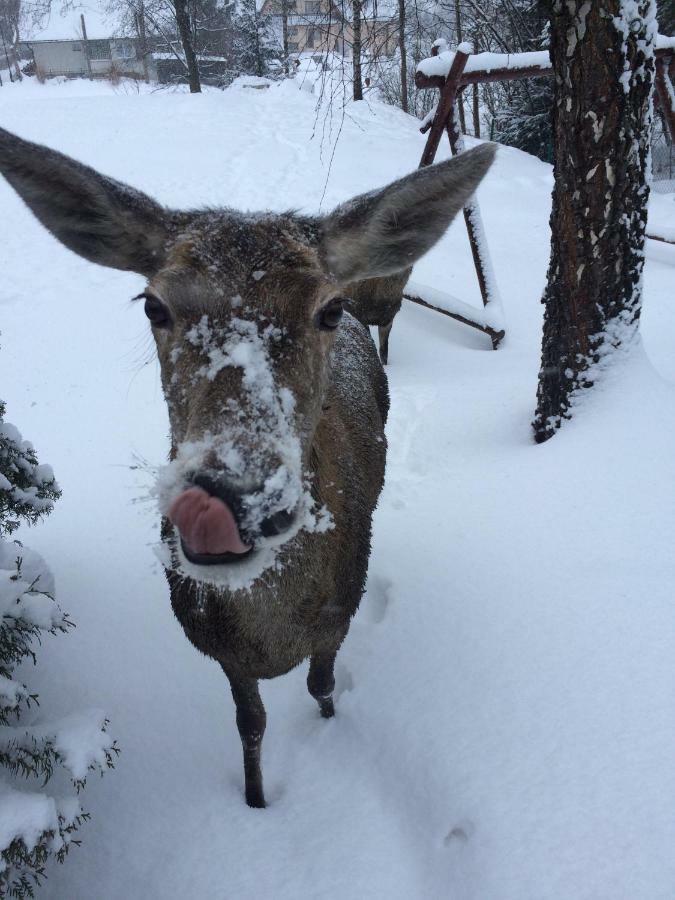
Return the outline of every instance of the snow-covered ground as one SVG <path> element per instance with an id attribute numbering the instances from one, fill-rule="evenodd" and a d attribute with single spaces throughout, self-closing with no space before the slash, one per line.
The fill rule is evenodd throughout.
<path id="1" fill-rule="evenodd" d="M 35 221 L 4 182 L 0 186 L 0 245 L 2 249 L 0 385 L 8 414 L 53 466 L 64 493 L 48 522 L 24 535 L 55 569 L 58 599 L 79 626 L 73 634 L 47 640 L 30 683 L 53 715 L 83 706 L 104 708 L 123 752 L 115 771 L 89 785 L 82 799 L 93 817 L 64 867 L 53 867 L 41 896 L 61 900 L 179 898 L 528 900 L 671 900 L 675 894 L 675 553 L 675 306 L 673 294 L 675 247 L 649 243 L 645 283 L 644 346 L 622 361 L 552 442 L 536 447 L 530 431 L 537 377 L 552 175 L 549 165 L 506 147 L 478 193 L 507 319 L 508 336 L 497 353 L 484 336 L 419 307 L 405 306 L 392 331 L 388 479 L 376 517 L 368 590 L 337 663 L 337 718 L 323 722 L 305 688 L 305 667 L 262 687 L 268 715 L 263 761 L 270 807 L 254 812 L 243 804 L 241 754 L 228 687 L 217 665 L 196 654 L 173 617 L 161 568 L 152 552 L 159 525 L 137 457 L 159 465 L 167 453 L 167 419 L 143 310 L 127 301 L 143 287 L 141 278 L 88 265 L 58 245 Z M 65 151 L 174 205 L 317 210 L 332 149 L 313 132 L 315 96 L 290 84 L 203 94 L 114 92 L 106 85 L 74 83 L 0 88 L 0 125 Z M 416 121 L 390 107 L 360 103 L 349 108 L 326 187 L 323 209 L 416 168 L 424 143 Z M 413 279 L 477 304 L 479 295 L 461 220 L 415 271 Z M 655 222 L 672 228 L 675 213 L 672 195 L 653 196 Z"/>

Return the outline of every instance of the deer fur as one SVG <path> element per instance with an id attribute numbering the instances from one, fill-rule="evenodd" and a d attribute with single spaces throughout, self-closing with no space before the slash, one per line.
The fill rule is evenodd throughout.
<path id="1" fill-rule="evenodd" d="M 365 279 L 397 277 L 436 242 L 476 188 L 494 158 L 494 145 L 484 145 L 439 165 L 420 170 L 383 189 L 351 200 L 323 218 L 284 214 L 244 215 L 228 208 L 177 212 L 163 208 L 142 194 L 50 149 L 26 141 L 0 129 L 0 170 L 46 228 L 67 247 L 96 264 L 137 272 L 146 278 L 145 310 L 151 322 L 171 424 L 171 454 L 159 485 L 166 570 L 174 612 L 194 647 L 219 662 L 230 682 L 244 754 L 246 801 L 253 807 L 265 806 L 260 760 L 265 717 L 257 680 L 282 675 L 309 657 L 308 688 L 324 717 L 333 716 L 333 663 L 364 591 L 370 547 L 371 520 L 384 479 L 386 444 L 384 429 L 389 404 L 386 377 L 367 328 L 345 311 L 349 286 Z M 179 521 L 176 504 L 194 497 L 213 513 L 235 550 L 193 553 L 169 517 Z M 212 536 L 205 525 L 199 533 L 206 547 Z M 195 529 L 206 521 L 195 514 L 190 521 Z"/>
<path id="2" fill-rule="evenodd" d="M 379 357 L 383 365 L 388 364 L 389 346 L 389 339 L 394 319 L 401 307 L 403 299 L 403 291 L 412 271 L 411 267 L 384 277 L 368 279 L 350 284 L 346 291 L 349 300 L 348 309 L 363 325 L 378 326 Z"/>

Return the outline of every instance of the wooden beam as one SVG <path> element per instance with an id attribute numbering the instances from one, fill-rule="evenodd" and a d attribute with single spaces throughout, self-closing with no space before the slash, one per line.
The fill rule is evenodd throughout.
<path id="1" fill-rule="evenodd" d="M 505 330 L 496 330 L 489 326 L 478 323 L 457 313 L 449 311 L 440 307 L 434 305 L 417 296 L 404 293 L 403 295 L 406 300 L 449 317 L 486 334 L 491 338 L 493 349 L 497 349 L 499 344 L 505 335 Z"/>
<path id="2" fill-rule="evenodd" d="M 671 240 L 663 237 L 650 234 L 647 233 L 645 236 L 647 239 L 656 241 L 664 243 L 675 246 L 675 240 Z"/>

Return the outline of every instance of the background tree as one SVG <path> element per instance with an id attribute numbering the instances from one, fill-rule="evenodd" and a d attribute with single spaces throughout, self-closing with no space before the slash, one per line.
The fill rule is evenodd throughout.
<path id="1" fill-rule="evenodd" d="M 88 817 L 75 797 L 59 799 L 48 795 L 44 788 L 56 769 L 64 770 L 78 790 L 84 786 L 88 772 L 112 767 L 117 748 L 106 732 L 107 721 L 96 711 L 80 713 L 47 724 L 34 716 L 38 698 L 17 676 L 17 667 L 24 660 L 36 661 L 35 646 L 43 633 L 66 632 L 72 624 L 54 600 L 54 580 L 45 562 L 39 555 L 10 538 L 22 521 L 33 524 L 49 513 L 60 492 L 50 467 L 39 464 L 34 450 L 13 425 L 4 420 L 5 404 L 0 400 L 0 773 L 0 896 L 33 897 L 33 888 L 45 875 L 45 865 L 51 857 L 63 862 L 82 822 Z M 21 781 L 38 778 L 43 783 L 36 790 L 26 791 Z"/>
<path id="2" fill-rule="evenodd" d="M 552 131 L 553 83 L 551 78 L 534 78 L 501 83 L 496 90 L 498 100 L 493 116 L 492 137 L 499 142 L 516 147 L 534 155 L 547 162 L 553 162 L 553 135 Z M 549 4 L 540 0 L 501 0 L 502 15 L 495 21 L 501 21 L 501 32 L 510 52 L 527 52 L 549 49 L 548 26 Z"/>
<path id="3" fill-rule="evenodd" d="M 619 350 L 630 346 L 636 336 L 640 315 L 644 236 L 647 216 L 651 89 L 654 75 L 655 7 L 653 0 L 598 0 L 594 3 L 554 0 L 551 22 L 551 55 L 555 73 L 554 133 L 555 151 L 551 255 L 543 302 L 545 306 L 542 354 L 534 428 L 538 443 L 551 437 L 564 419 L 570 418 L 575 403 Z"/>
<path id="4" fill-rule="evenodd" d="M 197 56 L 194 49 L 190 19 L 188 12 L 187 0 L 172 0 L 178 30 L 180 37 L 188 73 L 188 81 L 191 94 L 201 92 L 201 84 Z"/>
<path id="5" fill-rule="evenodd" d="M 0 0 L 0 53 L 4 60 L 5 56 L 10 70 L 10 77 L 21 80 L 22 76 L 19 65 L 19 58 L 17 50 L 20 37 L 21 5 L 20 0 Z"/>
<path id="6" fill-rule="evenodd" d="M 657 3 L 657 16 L 659 24 L 659 29 L 660 33 L 671 36 L 675 35 L 675 0 L 660 0 Z"/>
<path id="7" fill-rule="evenodd" d="M 234 22 L 234 47 L 233 60 L 236 70 L 241 73 L 262 76 L 268 75 L 272 69 L 276 69 L 280 61 L 280 55 L 283 51 L 274 32 L 272 16 L 261 16 L 255 0 L 241 0 Z"/>
<path id="8" fill-rule="evenodd" d="M 353 77 L 353 99 L 356 101 L 363 99 L 362 68 L 362 41 L 361 36 L 362 14 L 362 7 L 361 0 L 351 0 L 352 10 L 352 34 L 353 32 L 352 47 Z"/>

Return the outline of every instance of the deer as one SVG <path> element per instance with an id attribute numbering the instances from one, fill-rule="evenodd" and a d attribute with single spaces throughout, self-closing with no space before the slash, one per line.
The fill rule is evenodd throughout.
<path id="1" fill-rule="evenodd" d="M 309 658 L 307 687 L 323 718 L 333 717 L 334 663 L 365 589 L 373 515 L 384 481 L 389 400 L 386 376 L 368 329 L 347 312 L 346 286 L 365 279 L 393 277 L 411 265 L 438 241 L 492 164 L 495 146 L 488 143 L 346 202 L 327 215 L 244 213 L 228 208 L 179 211 L 164 208 L 144 194 L 58 152 L 0 129 L 0 171 L 42 224 L 62 244 L 92 263 L 139 274 L 147 283 L 139 296 L 154 339 L 170 424 L 170 458 L 157 477 L 163 560 L 174 613 L 193 647 L 218 663 L 229 680 L 243 752 L 245 800 L 251 808 L 265 807 L 260 750 L 267 720 L 258 681 L 283 675 Z"/>
<path id="2" fill-rule="evenodd" d="M 383 365 L 388 365 L 389 347 L 389 339 L 394 319 L 401 307 L 403 299 L 403 292 L 413 268 L 409 267 L 385 277 L 370 278 L 347 285 L 346 294 L 349 298 L 348 311 L 364 325 L 372 325 L 378 327 L 378 343 L 380 359 Z"/>

